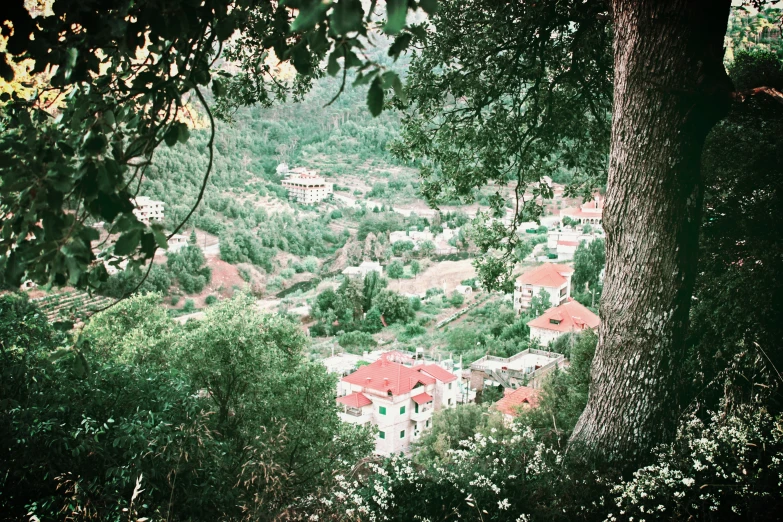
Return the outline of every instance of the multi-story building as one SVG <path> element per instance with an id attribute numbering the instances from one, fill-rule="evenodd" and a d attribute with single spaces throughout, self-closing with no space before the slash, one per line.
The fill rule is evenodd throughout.
<path id="1" fill-rule="evenodd" d="M 560 211 L 560 217 L 561 223 L 566 216 L 572 220 L 576 221 L 580 224 L 585 224 L 598 225 L 602 224 L 602 213 L 604 205 L 604 198 L 597 193 L 592 200 L 583 204 L 579 207 L 566 208 Z"/>
<path id="2" fill-rule="evenodd" d="M 514 299 L 513 303 L 515 312 L 519 313 L 521 310 L 529 308 L 532 298 L 539 295 L 542 289 L 549 294 L 550 306 L 558 306 L 570 297 L 570 283 L 573 269 L 567 266 L 549 263 L 545 263 L 519 276 L 515 283 Z"/>
<path id="3" fill-rule="evenodd" d="M 375 362 L 361 367 L 355 372 L 341 379 L 338 385 L 338 404 L 343 410 L 338 414 L 345 423 L 377 426 L 375 453 L 386 455 L 409 451 L 411 443 L 415 442 L 431 424 L 433 412 L 443 408 L 456 407 L 459 388 L 456 375 L 435 364 L 424 364 L 409 366 L 393 362 L 384 356 Z"/>
<path id="4" fill-rule="evenodd" d="M 524 386 L 535 388 L 540 387 L 544 376 L 557 367 L 565 364 L 564 355 L 548 351 L 533 349 L 528 349 L 506 358 L 487 355 L 471 364 L 470 369 L 471 389 L 482 390 L 485 385 L 500 386 L 506 389 L 514 389 Z"/>
<path id="5" fill-rule="evenodd" d="M 333 192 L 333 183 L 327 183 L 323 177 L 318 175 L 315 171 L 310 171 L 302 167 L 298 167 L 290 171 L 289 176 L 280 183 L 287 189 L 289 200 L 294 200 L 300 203 L 310 204 L 319 202 L 329 197 Z"/>
<path id="6" fill-rule="evenodd" d="M 133 211 L 134 214 L 138 220 L 146 225 L 150 225 L 152 221 L 161 222 L 164 220 L 164 206 L 163 202 L 154 200 L 145 196 L 138 196 L 133 201 L 135 207 Z"/>
<path id="7" fill-rule="evenodd" d="M 577 333 L 586 329 L 596 329 L 600 324 L 600 318 L 572 297 L 569 300 L 559 306 L 551 308 L 539 317 L 532 320 L 527 323 L 530 329 L 530 340 L 537 339 L 543 346 L 568 333 Z"/>

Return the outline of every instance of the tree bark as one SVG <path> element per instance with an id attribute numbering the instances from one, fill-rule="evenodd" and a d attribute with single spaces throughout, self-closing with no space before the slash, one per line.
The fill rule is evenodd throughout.
<path id="1" fill-rule="evenodd" d="M 607 262 L 604 291 L 600 306 L 601 324 L 588 403 L 573 433 L 571 444 L 585 444 L 589 454 L 624 467 L 637 466 L 657 443 L 668 441 L 675 433 L 679 407 L 678 388 L 682 381 L 681 368 L 692 291 L 696 271 L 702 196 L 700 159 L 705 137 L 714 124 L 727 114 L 732 87 L 722 63 L 724 40 L 731 0 L 614 0 L 614 92 L 611 149 L 604 220 Z"/>

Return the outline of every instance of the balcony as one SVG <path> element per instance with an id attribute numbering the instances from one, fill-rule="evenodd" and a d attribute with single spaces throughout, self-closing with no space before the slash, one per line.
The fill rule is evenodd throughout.
<path id="1" fill-rule="evenodd" d="M 372 416 L 371 410 L 363 414 L 361 409 L 350 407 L 338 412 L 340 419 L 344 422 L 355 424 L 359 424 L 363 425 L 370 421 Z"/>
<path id="2" fill-rule="evenodd" d="M 418 411 L 414 410 L 411 413 L 411 421 L 418 422 L 425 421 L 431 418 L 433 411 L 433 406 L 427 407 L 419 407 Z"/>

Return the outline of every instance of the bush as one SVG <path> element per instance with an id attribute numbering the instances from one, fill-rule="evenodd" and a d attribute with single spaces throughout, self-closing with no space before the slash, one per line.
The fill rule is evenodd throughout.
<path id="1" fill-rule="evenodd" d="M 330 215 L 331 219 L 335 220 L 343 217 L 343 215 L 341 211 L 337 209 L 336 209 L 332 211 Z"/>
<path id="2" fill-rule="evenodd" d="M 418 336 L 425 334 L 426 332 L 425 328 L 417 323 L 411 323 L 405 326 L 404 331 L 400 334 L 399 338 L 402 342 Z"/>
<path id="3" fill-rule="evenodd" d="M 464 296 L 458 292 L 454 291 L 449 299 L 449 303 L 454 307 L 457 308 L 461 307 L 464 303 Z"/>
<path id="4" fill-rule="evenodd" d="M 284 279 L 290 279 L 294 276 L 295 272 L 294 269 L 290 268 L 286 268 L 281 271 L 280 276 Z"/>
<path id="5" fill-rule="evenodd" d="M 344 348 L 368 348 L 377 346 L 377 343 L 370 333 L 359 331 L 352 331 L 354 332 L 343 333 L 338 339 L 338 344 Z"/>
<path id="6" fill-rule="evenodd" d="M 203 289 L 211 280 L 211 270 L 206 264 L 206 260 L 200 248 L 192 245 L 187 245 L 178 252 L 168 254 L 167 266 L 172 275 L 176 278 L 183 291 L 189 294 L 200 293 Z"/>
<path id="7" fill-rule="evenodd" d="M 182 307 L 183 312 L 188 313 L 192 313 L 195 309 L 195 304 L 193 299 L 187 299 L 184 304 L 183 309 Z"/>
<path id="8" fill-rule="evenodd" d="M 180 301 L 180 297 L 177 295 L 172 295 L 170 299 L 170 302 L 172 306 L 176 306 L 179 302 Z"/>
<path id="9" fill-rule="evenodd" d="M 411 308 L 416 312 L 420 310 L 421 310 L 422 304 L 421 298 L 417 297 L 412 297 L 410 298 Z"/>
<path id="10" fill-rule="evenodd" d="M 214 304 L 218 300 L 217 296 L 210 294 L 212 295 L 208 295 L 205 299 L 205 303 L 206 305 L 210 305 Z"/>

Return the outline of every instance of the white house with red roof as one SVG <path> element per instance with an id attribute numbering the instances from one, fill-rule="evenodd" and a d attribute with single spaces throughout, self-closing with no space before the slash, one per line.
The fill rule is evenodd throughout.
<path id="1" fill-rule="evenodd" d="M 567 333 L 577 333 L 587 329 L 596 329 L 600 324 L 600 318 L 572 297 L 569 300 L 559 306 L 551 308 L 539 317 L 528 322 L 531 340 L 536 339 L 544 346 Z"/>
<path id="2" fill-rule="evenodd" d="M 521 386 L 514 390 L 506 389 L 504 397 L 495 403 L 492 408 L 503 414 L 505 420 L 509 422 L 519 415 L 520 411 L 525 409 L 537 407 L 540 399 L 541 390 L 539 389 L 526 386 Z"/>
<path id="3" fill-rule="evenodd" d="M 602 224 L 602 214 L 604 206 L 604 199 L 600 194 L 595 194 L 592 200 L 585 203 L 578 207 L 567 208 L 560 211 L 560 216 L 561 223 L 566 216 L 580 224 L 585 224 L 598 225 Z"/>
<path id="4" fill-rule="evenodd" d="M 556 306 L 566 301 L 570 296 L 570 283 L 573 272 L 572 268 L 564 265 L 545 263 L 519 276 L 515 282 L 514 301 L 514 310 L 518 313 L 522 310 L 530 307 L 530 303 L 533 297 L 538 295 L 543 288 L 549 295 L 551 305 Z"/>
<path id="5" fill-rule="evenodd" d="M 375 453 L 386 455 L 409 451 L 411 443 L 417 440 L 426 428 L 430 427 L 433 412 L 443 408 L 456 407 L 458 392 L 458 377 L 447 370 L 435 364 L 424 364 L 408 366 L 394 362 L 388 357 L 383 357 L 373 363 L 362 367 L 339 381 L 337 404 L 341 407 L 340 418 L 346 423 L 377 426 Z"/>

